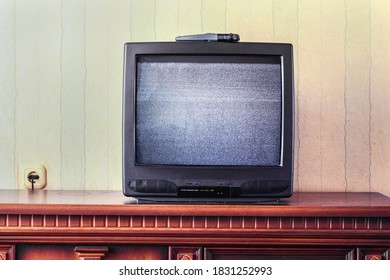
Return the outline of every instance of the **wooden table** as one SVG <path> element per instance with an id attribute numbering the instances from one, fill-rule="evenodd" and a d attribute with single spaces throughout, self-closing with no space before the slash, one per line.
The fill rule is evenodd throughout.
<path id="1" fill-rule="evenodd" d="M 390 198 L 377 193 L 297 193 L 278 204 L 263 205 L 253 204 L 166 204 L 140 203 L 133 199 L 124 197 L 120 191 L 92 191 L 0 190 L 0 259 L 390 259 Z"/>

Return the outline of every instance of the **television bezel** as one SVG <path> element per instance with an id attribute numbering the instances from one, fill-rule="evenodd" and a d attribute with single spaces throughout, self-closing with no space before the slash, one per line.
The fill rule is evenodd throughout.
<path id="1" fill-rule="evenodd" d="M 139 42 L 137 43 L 126 43 L 124 53 L 123 109 L 123 138 L 122 145 L 123 152 L 122 165 L 123 177 L 123 195 L 132 197 L 156 200 L 186 201 L 197 200 L 224 200 L 241 201 L 260 200 L 264 198 L 282 198 L 291 196 L 293 191 L 294 138 L 294 85 L 293 62 L 293 48 L 291 44 L 285 43 L 246 43 L 208 42 Z M 135 160 L 135 140 L 137 65 L 138 58 L 146 55 L 173 56 L 233 56 L 238 57 L 243 56 L 247 57 L 254 56 L 277 56 L 281 57 L 282 81 L 282 121 L 281 166 L 208 166 L 158 165 L 136 165 Z M 260 180 L 278 181 L 283 180 L 289 181 L 289 188 L 280 193 L 264 193 L 245 195 L 229 199 L 223 198 L 207 198 L 203 199 L 187 197 L 179 198 L 176 194 L 164 191 L 149 192 L 145 193 L 133 191 L 129 186 L 130 180 L 159 180 L 171 183 L 176 187 L 187 186 L 211 187 L 220 188 L 239 188 L 245 181 Z"/>

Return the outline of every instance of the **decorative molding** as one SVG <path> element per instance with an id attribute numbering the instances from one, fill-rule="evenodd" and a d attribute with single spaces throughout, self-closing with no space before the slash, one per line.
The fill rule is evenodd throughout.
<path id="1" fill-rule="evenodd" d="M 383 248 L 358 248 L 357 251 L 357 259 L 362 260 L 390 260 L 390 250 L 388 247 L 387 249 Z"/>
<path id="2" fill-rule="evenodd" d="M 241 216 L 208 216 L 204 217 L 194 216 L 146 216 L 104 215 L 47 215 L 25 214 L 0 214 L 0 227 L 37 228 L 119 228 L 145 229 L 147 228 L 192 229 L 247 229 L 295 230 L 323 230 L 328 229 L 337 231 L 340 230 L 366 230 L 370 231 L 383 230 L 390 230 L 390 217 L 271 217 Z"/>
<path id="3" fill-rule="evenodd" d="M 194 216 L 182 215 L 119 215 L 115 213 L 108 215 L 94 214 L 90 211 L 85 211 L 85 215 L 68 214 L 65 210 L 64 214 L 0 214 L 0 242 L 7 243 L 13 242 L 22 243 L 38 243 L 42 242 L 54 244 L 62 243 L 73 244 L 84 244 L 104 245 L 114 242 L 118 244 L 158 244 L 172 246 L 192 246 L 213 244 L 223 239 L 225 245 L 233 245 L 245 239 L 246 244 L 257 245 L 275 245 L 290 244 L 310 246 L 314 246 L 325 243 L 329 245 L 342 245 L 345 238 L 359 246 L 389 246 L 388 237 L 390 233 L 390 217 L 329 217 L 325 216 L 315 217 L 308 217 L 240 216 L 240 212 L 233 216 L 206 216 L 200 216 L 194 212 Z M 180 258 L 188 258 L 186 254 Z"/>
<path id="4" fill-rule="evenodd" d="M 364 259 L 367 260 L 382 260 L 382 259 L 381 255 L 366 255 Z"/>
<path id="5" fill-rule="evenodd" d="M 337 259 L 352 260 L 356 259 L 356 250 L 353 248 L 341 248 L 333 247 L 329 248 L 319 247 L 292 247 L 288 248 L 272 247 L 246 248 L 214 247 L 204 247 L 204 255 L 206 260 L 211 260 L 215 259 L 224 260 L 233 260 L 241 256 L 246 256 L 250 259 L 265 260 L 273 259 L 277 260 L 290 259 L 294 259 L 327 260 L 325 259 L 333 260 Z"/>
<path id="6" fill-rule="evenodd" d="M 202 258 L 202 247 L 184 247 L 170 246 L 169 249 L 169 260 L 201 260 Z"/>
<path id="7" fill-rule="evenodd" d="M 40 249 L 51 248 L 45 256 L 56 256 L 68 259 L 107 259 L 131 256 L 135 259 L 143 259 L 152 254 L 153 258 L 183 260 L 216 258 L 225 259 L 235 257 L 250 258 L 266 256 L 293 258 L 316 256 L 321 256 L 331 259 L 389 259 L 390 237 L 390 199 L 378 194 L 352 193 L 341 194 L 333 193 L 323 194 L 308 193 L 294 194 L 287 205 L 228 205 L 122 204 L 117 200 L 120 193 L 111 193 L 111 198 L 116 201 L 102 203 L 110 193 L 90 193 L 81 192 L 77 194 L 64 192 L 59 197 L 56 192 L 13 192 L 0 190 L 0 201 L 0 242 L 0 258 L 8 259 L 28 257 L 38 258 Z M 41 203 L 40 194 L 44 194 L 45 203 Z M 61 249 L 68 255 L 61 255 Z"/>
<path id="8" fill-rule="evenodd" d="M 106 247 L 99 247 L 81 246 L 77 246 L 74 251 L 76 252 L 78 259 L 83 260 L 100 260 L 104 259 L 109 251 L 110 250 Z"/>
<path id="9" fill-rule="evenodd" d="M 15 246 L 13 245 L 0 245 L 0 260 L 14 260 L 15 258 Z"/>

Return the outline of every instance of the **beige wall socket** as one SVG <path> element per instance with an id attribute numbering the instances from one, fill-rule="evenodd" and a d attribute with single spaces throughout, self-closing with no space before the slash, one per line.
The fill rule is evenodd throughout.
<path id="1" fill-rule="evenodd" d="M 43 166 L 33 166 L 25 168 L 24 173 L 24 184 L 27 189 L 32 189 L 32 182 L 28 178 L 30 174 L 38 175 L 39 177 L 38 179 L 34 180 L 34 189 L 42 189 L 46 187 L 47 183 L 47 172 L 45 167 Z"/>

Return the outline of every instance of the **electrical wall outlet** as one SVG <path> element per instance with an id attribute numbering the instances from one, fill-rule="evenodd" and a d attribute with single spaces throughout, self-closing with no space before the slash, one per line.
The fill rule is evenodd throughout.
<path id="1" fill-rule="evenodd" d="M 33 167 L 29 167 L 25 168 L 24 173 L 24 184 L 27 189 L 32 189 L 32 182 L 29 178 L 30 175 L 38 175 L 39 177 L 38 179 L 34 180 L 34 189 L 42 189 L 46 187 L 47 183 L 47 172 L 45 167 L 43 166 L 31 166 Z"/>

